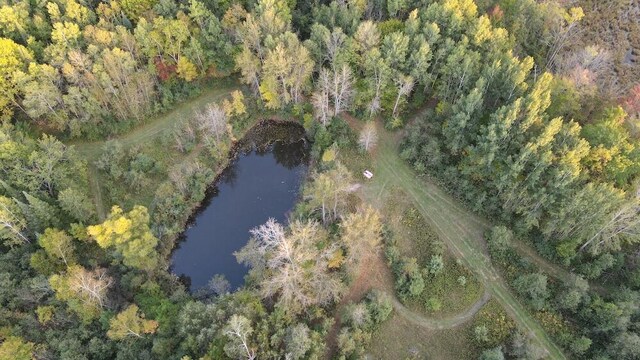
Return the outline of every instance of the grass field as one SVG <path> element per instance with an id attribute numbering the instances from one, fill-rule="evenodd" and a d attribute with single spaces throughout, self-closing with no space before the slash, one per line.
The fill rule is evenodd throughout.
<path id="1" fill-rule="evenodd" d="M 432 330 L 413 323 L 408 319 L 395 313 L 392 318 L 386 321 L 381 329 L 373 336 L 369 350 L 369 356 L 374 359 L 399 359 L 433 359 L 444 360 L 475 359 L 478 355 L 478 350 L 473 342 L 465 340 L 465 333 L 471 331 L 471 321 L 458 327 L 444 330 Z"/>
<path id="2" fill-rule="evenodd" d="M 496 300 L 517 323 L 521 328 L 527 332 L 548 351 L 550 357 L 556 359 L 565 359 L 562 351 L 549 337 L 544 330 L 511 292 L 506 282 L 490 261 L 483 236 L 488 227 L 488 223 L 466 209 L 437 185 L 425 178 L 418 177 L 408 165 L 399 158 L 397 147 L 401 134 L 393 134 L 380 130 L 380 142 L 374 156 L 373 168 L 374 178 L 365 185 L 365 195 L 370 202 L 379 204 L 384 201 L 383 195 L 388 188 L 395 186 L 399 187 L 411 197 L 416 207 L 422 215 L 433 227 L 440 238 L 449 248 L 456 257 L 464 262 Z"/>
<path id="3" fill-rule="evenodd" d="M 442 254 L 444 265 L 443 269 L 438 273 L 425 276 L 425 288 L 421 295 L 408 301 L 406 305 L 415 312 L 427 314 L 435 319 L 451 317 L 463 312 L 481 299 L 484 289 L 482 285 L 475 277 L 447 248 L 413 203 L 411 198 L 398 188 L 388 188 L 385 195 L 386 199 L 383 211 L 385 222 L 391 229 L 395 242 L 403 256 L 416 258 L 418 264 L 422 267 L 427 267 L 433 255 Z M 437 301 L 440 306 L 438 310 L 426 305 L 430 301 Z M 461 276 L 465 279 L 465 284 L 458 283 Z"/>

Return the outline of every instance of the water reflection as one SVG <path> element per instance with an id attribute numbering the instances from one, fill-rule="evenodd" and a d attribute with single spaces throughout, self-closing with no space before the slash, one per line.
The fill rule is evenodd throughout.
<path id="1" fill-rule="evenodd" d="M 245 245 L 249 237 L 250 229 L 265 222 L 270 216 L 285 222 L 287 212 L 291 210 L 297 199 L 300 186 L 306 172 L 309 159 L 309 144 L 303 136 L 303 132 L 298 126 L 288 129 L 277 125 L 275 129 L 269 129 L 250 135 L 240 146 L 238 157 L 221 175 L 215 186 L 211 187 L 201 207 L 193 214 L 188 228 L 182 235 L 179 243 L 172 256 L 172 271 L 183 279 L 193 291 L 206 285 L 215 274 L 223 274 L 234 289 L 241 285 L 247 270 L 244 266 L 237 263 L 233 253 Z"/>

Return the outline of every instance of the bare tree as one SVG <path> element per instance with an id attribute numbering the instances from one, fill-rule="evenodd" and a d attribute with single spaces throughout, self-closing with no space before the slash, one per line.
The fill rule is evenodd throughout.
<path id="1" fill-rule="evenodd" d="M 265 298 L 277 295 L 279 305 L 288 311 L 296 313 L 311 305 L 322 305 L 338 299 L 343 289 L 343 285 L 339 278 L 330 272 L 328 264 L 330 259 L 337 249 L 337 245 L 329 246 L 319 249 L 318 244 L 327 240 L 327 232 L 314 221 L 301 222 L 297 221 L 290 224 L 288 231 L 273 219 L 269 219 L 266 223 L 252 230 L 252 239 L 248 245 L 235 255 L 239 261 L 258 269 L 262 276 L 260 284 L 261 292 Z"/>
<path id="2" fill-rule="evenodd" d="M 184 123 L 179 125 L 174 131 L 174 137 L 175 143 L 174 147 L 179 151 L 184 153 L 190 151 L 196 140 L 196 133 L 192 126 L 188 121 Z"/>
<path id="3" fill-rule="evenodd" d="M 211 136 L 215 137 L 217 143 L 220 141 L 222 136 L 226 133 L 227 127 L 227 115 L 223 108 L 217 104 L 213 103 L 207 106 L 203 111 L 196 114 L 196 120 L 197 126 L 207 141 L 209 140 Z"/>
<path id="4" fill-rule="evenodd" d="M 593 253 L 599 253 L 604 248 L 615 250 L 619 249 L 622 242 L 637 243 L 640 239 L 640 199 L 637 198 L 623 206 L 611 214 L 609 220 L 600 226 L 593 236 L 583 243 L 579 250 L 582 251 L 590 246 Z"/>
<path id="5" fill-rule="evenodd" d="M 224 334 L 229 338 L 229 342 L 224 347 L 225 351 L 229 357 L 236 358 L 245 358 L 248 360 L 252 360 L 256 358 L 256 353 L 249 345 L 249 337 L 253 331 L 249 320 L 243 316 L 234 314 L 229 320 L 227 326 L 225 327 Z"/>
<path id="6" fill-rule="evenodd" d="M 374 122 L 370 121 L 363 128 L 360 133 L 359 142 L 361 148 L 365 151 L 369 151 L 375 147 L 378 139 L 376 127 Z"/>
<path id="7" fill-rule="evenodd" d="M 325 69 L 321 69 L 318 79 L 317 90 L 313 93 L 312 98 L 312 103 L 314 107 L 316 119 L 322 123 L 324 127 L 328 124 L 330 117 L 330 112 L 329 83 L 329 72 Z"/>
<path id="8" fill-rule="evenodd" d="M 97 305 L 103 309 L 108 289 L 113 283 L 112 278 L 108 276 L 105 269 L 99 268 L 92 271 L 87 270 L 79 266 L 75 266 L 69 269 L 69 288 L 77 294 L 86 303 L 90 305 Z"/>
<path id="9" fill-rule="evenodd" d="M 334 116 L 337 116 L 349 106 L 353 96 L 353 78 L 351 70 L 347 64 L 343 64 L 339 69 L 333 69 L 333 80 L 331 92 L 334 109 Z"/>
<path id="10" fill-rule="evenodd" d="M 228 280 L 223 276 L 225 275 L 217 274 L 207 283 L 207 288 L 217 295 L 223 295 L 229 293 L 231 289 L 231 286 Z"/>
<path id="11" fill-rule="evenodd" d="M 610 52 L 596 45 L 591 45 L 557 58 L 555 66 L 556 72 L 569 78 L 575 85 L 578 90 L 584 93 L 587 90 L 597 85 L 603 91 L 608 91 L 606 88 L 608 84 L 606 82 L 607 72 L 612 66 Z"/>
<path id="12" fill-rule="evenodd" d="M 553 68 L 558 55 L 572 39 L 577 33 L 579 21 L 584 17 L 584 11 L 579 7 L 571 7 L 564 15 L 555 17 L 555 23 L 550 24 L 550 31 L 552 35 L 550 41 L 550 46 L 546 61 L 547 59 L 546 68 Z"/>
<path id="13" fill-rule="evenodd" d="M 409 95 L 413 89 L 415 82 L 412 76 L 400 76 L 395 82 L 398 92 L 394 106 L 392 114 L 395 119 L 398 115 L 397 113 L 400 100 L 404 97 Z"/>
<path id="14" fill-rule="evenodd" d="M 353 78 L 350 67 L 346 64 L 336 69 L 321 69 L 318 79 L 317 89 L 313 96 L 312 101 L 316 110 L 316 118 L 325 125 L 329 118 L 329 113 L 336 116 L 349 107 L 353 96 Z"/>
<path id="15" fill-rule="evenodd" d="M 0 237 L 15 240 L 15 243 L 30 243 L 30 241 L 23 232 L 26 227 L 26 222 L 18 213 L 19 210 L 12 200 L 8 198 L 0 196 Z M 10 244 L 14 244 L 13 240 Z"/>

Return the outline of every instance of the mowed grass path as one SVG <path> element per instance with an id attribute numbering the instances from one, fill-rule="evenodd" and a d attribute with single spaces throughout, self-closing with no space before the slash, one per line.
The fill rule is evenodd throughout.
<path id="1" fill-rule="evenodd" d="M 201 94 L 191 99 L 176 104 L 174 108 L 162 114 L 156 115 L 148 119 L 142 124 L 123 134 L 114 136 L 109 139 L 94 141 L 71 141 L 66 145 L 73 145 L 78 153 L 85 158 L 88 162 L 92 162 L 100 156 L 105 142 L 109 140 L 117 140 L 122 144 L 125 149 L 134 145 L 140 145 L 155 138 L 166 130 L 172 130 L 174 126 L 192 118 L 195 112 L 204 108 L 207 104 L 220 101 L 224 98 L 230 95 L 231 92 L 240 88 L 240 84 L 234 79 L 224 79 L 213 84 L 203 87 Z"/>
<path id="2" fill-rule="evenodd" d="M 521 327 L 529 333 L 547 350 L 550 357 L 556 359 L 565 359 L 563 352 L 549 337 L 544 330 L 512 293 L 507 284 L 498 271 L 491 263 L 483 236 L 489 225 L 487 221 L 467 210 L 455 199 L 438 186 L 427 179 L 418 177 L 405 161 L 399 158 L 398 143 L 399 135 L 380 130 L 380 141 L 374 157 L 374 180 L 368 183 L 368 195 L 371 201 L 378 201 L 388 186 L 397 186 L 403 189 L 413 200 L 418 209 L 456 256 L 465 262 L 495 299 L 499 302 Z"/>
<path id="3" fill-rule="evenodd" d="M 175 126 L 193 118 L 195 112 L 201 110 L 209 103 L 218 102 L 229 96 L 232 91 L 240 88 L 240 84 L 234 79 L 225 79 L 203 88 L 202 94 L 178 104 L 170 111 L 149 118 L 146 122 L 123 134 L 114 136 L 108 139 L 93 141 L 87 141 L 77 140 L 68 142 L 67 145 L 73 146 L 78 154 L 87 161 L 89 186 L 92 197 L 98 216 L 102 220 L 106 218 L 107 209 L 106 205 L 110 206 L 112 204 L 104 204 L 99 172 L 94 163 L 102 153 L 104 145 L 108 140 L 118 140 L 125 149 L 135 145 L 142 145 L 155 139 L 168 131 L 172 131 Z M 176 158 L 176 163 L 183 160 Z"/>

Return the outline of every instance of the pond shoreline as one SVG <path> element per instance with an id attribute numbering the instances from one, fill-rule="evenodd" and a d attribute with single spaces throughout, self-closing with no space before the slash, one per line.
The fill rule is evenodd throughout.
<path id="1" fill-rule="evenodd" d="M 232 166 L 244 149 L 241 146 L 250 146 L 254 142 L 247 142 L 247 137 L 253 135 L 252 132 L 263 128 L 276 126 L 277 127 L 293 127 L 297 128 L 301 131 L 303 136 L 296 141 L 304 140 L 306 143 L 310 143 L 304 128 L 300 123 L 292 120 L 283 120 L 270 118 L 272 119 L 263 119 L 254 124 L 245 131 L 241 137 L 233 142 L 226 158 L 224 165 L 216 171 L 213 181 L 207 186 L 207 194 L 210 190 L 220 179 L 225 170 Z M 274 140 L 265 145 L 269 146 L 280 139 Z M 191 212 L 195 212 L 194 208 Z M 196 208 L 200 206 L 199 204 Z"/>
<path id="2" fill-rule="evenodd" d="M 295 168 L 302 164 L 306 167 L 309 163 L 309 151 L 311 143 L 303 126 L 297 121 L 268 118 L 259 120 L 244 131 L 241 138 L 233 141 L 224 160 L 220 162 L 207 186 L 202 198 L 193 201 L 182 222 L 182 231 L 173 237 L 170 250 L 167 255 L 167 268 L 171 275 L 176 277 L 185 287 L 189 288 L 189 281 L 185 281 L 185 273 L 176 272 L 176 252 L 181 249 L 181 244 L 190 240 L 186 235 L 196 224 L 196 220 L 201 216 L 208 216 L 203 214 L 212 205 L 211 200 L 219 195 L 219 186 L 229 186 L 228 181 L 224 176 L 229 176 L 229 171 L 245 156 L 252 157 L 254 153 L 261 156 L 271 153 L 276 157 L 274 146 L 278 147 L 279 143 L 285 147 L 300 143 L 303 149 L 302 162 L 294 167 Z M 299 195 L 300 188 L 308 176 L 306 173 L 298 175 L 295 199 L 285 214 L 272 214 L 276 216 L 286 216 L 299 200 Z M 283 159 L 284 163 L 276 162 L 285 168 L 290 168 L 285 164 L 289 160 L 285 155 Z M 223 240 L 233 244 L 235 239 Z M 242 208 L 243 204 L 239 203 L 237 208 Z M 291 200 L 284 195 L 283 199 Z M 249 239 L 248 232 L 245 241 Z M 272 176 L 267 172 L 266 176 Z M 203 271 L 207 271 L 204 265 Z M 233 203 L 230 207 L 235 207 Z M 195 232 L 202 231 L 196 229 Z M 197 242 L 201 240 L 192 240 Z"/>

